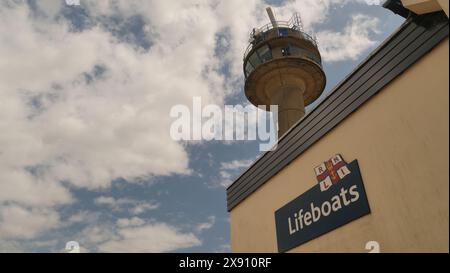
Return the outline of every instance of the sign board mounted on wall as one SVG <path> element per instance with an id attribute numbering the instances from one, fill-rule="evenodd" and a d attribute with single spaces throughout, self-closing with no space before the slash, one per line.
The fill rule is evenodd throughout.
<path id="1" fill-rule="evenodd" d="M 350 222 L 370 213 L 370 209 L 357 160 L 347 164 L 343 159 L 341 155 L 337 155 L 315 168 L 316 177 L 319 183 L 275 212 L 276 227 L 278 248 L 279 252 L 284 252 L 289 250 Z"/>

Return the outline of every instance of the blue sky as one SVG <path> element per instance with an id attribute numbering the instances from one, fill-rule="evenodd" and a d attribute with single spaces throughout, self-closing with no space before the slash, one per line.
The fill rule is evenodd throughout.
<path id="1" fill-rule="evenodd" d="M 327 86 L 320 100 L 403 22 L 402 18 L 377 5 L 368 5 L 364 0 L 228 1 L 211 0 L 165 1 L 105 1 L 81 0 L 81 6 L 72 7 L 59 0 L 27 1 L 6 0 L 0 3 L 0 252 L 63 252 L 66 241 L 79 241 L 83 252 L 229 252 L 229 227 L 225 187 L 260 155 L 259 142 L 176 142 L 169 137 L 170 108 L 177 104 L 191 105 L 193 96 L 200 96 L 206 103 L 225 104 L 247 104 L 243 91 L 242 58 L 251 28 L 266 24 L 265 7 L 270 4 L 280 20 L 287 20 L 295 10 L 301 13 L 305 27 L 317 35 L 324 61 L 323 65 L 327 78 Z"/>

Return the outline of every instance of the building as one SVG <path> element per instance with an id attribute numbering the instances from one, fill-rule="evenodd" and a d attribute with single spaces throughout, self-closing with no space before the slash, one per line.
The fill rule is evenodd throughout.
<path id="1" fill-rule="evenodd" d="M 231 230 L 231 247 L 233 252 L 368 252 L 367 246 L 385 252 L 449 252 L 449 52 L 448 1 L 430 0 L 390 0 L 383 6 L 406 18 L 402 26 L 375 50 L 317 106 L 312 111 L 296 122 L 280 138 L 276 150 L 265 153 L 226 190 Z"/>

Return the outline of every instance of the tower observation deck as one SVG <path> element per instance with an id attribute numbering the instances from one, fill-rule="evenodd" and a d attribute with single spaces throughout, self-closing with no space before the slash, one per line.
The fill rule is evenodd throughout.
<path id="1" fill-rule="evenodd" d="M 263 106 L 278 105 L 279 110 L 278 121 L 278 129 L 280 137 L 286 132 L 299 120 L 305 115 L 305 106 L 310 104 L 320 96 L 325 87 L 326 77 L 322 69 L 321 57 L 315 38 L 304 32 L 300 16 L 296 12 L 289 21 L 276 21 L 271 8 L 266 9 L 272 22 L 251 32 L 250 43 L 244 55 L 245 93 L 249 101 L 256 106 Z"/>

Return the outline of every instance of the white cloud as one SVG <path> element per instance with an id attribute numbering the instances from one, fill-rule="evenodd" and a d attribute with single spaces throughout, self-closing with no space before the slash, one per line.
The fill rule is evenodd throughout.
<path id="1" fill-rule="evenodd" d="M 57 15 L 60 11 L 63 6 L 63 1 L 57 0 L 38 0 L 40 1 L 36 1 L 37 6 L 41 12 L 42 12 L 51 17 L 53 17 Z"/>
<path id="2" fill-rule="evenodd" d="M 138 217 L 134 217 L 130 219 L 126 218 L 122 218 L 117 220 L 116 225 L 121 228 L 128 227 L 132 227 L 141 226 L 145 224 L 145 221 L 142 219 Z"/>
<path id="3" fill-rule="evenodd" d="M 216 252 L 219 253 L 229 253 L 231 252 L 231 248 L 230 244 L 223 244 L 219 246 Z"/>
<path id="4" fill-rule="evenodd" d="M 54 239 L 52 240 L 34 241 L 33 240 L 32 245 L 36 247 L 43 248 L 45 247 L 50 248 L 54 247 L 58 245 L 58 240 Z"/>
<path id="5" fill-rule="evenodd" d="M 111 197 L 104 196 L 100 196 L 95 199 L 94 202 L 99 205 L 107 205 L 115 209 L 119 209 L 120 205 L 132 203 L 133 202 L 127 199 L 120 199 L 116 200 L 115 198 Z"/>
<path id="6" fill-rule="evenodd" d="M 116 237 L 114 227 L 115 229 L 115 225 L 111 224 L 111 225 L 106 224 L 98 225 L 94 223 L 81 231 L 81 233 L 78 237 L 80 238 L 78 242 L 88 248 L 97 246 L 97 245 L 113 239 Z"/>
<path id="7" fill-rule="evenodd" d="M 227 162 L 223 162 L 221 163 L 220 172 L 219 171 L 220 178 L 219 185 L 226 188 L 227 187 L 233 183 L 233 179 L 235 179 L 244 169 L 249 167 L 255 160 L 249 159 L 247 160 L 235 160 Z"/>
<path id="8" fill-rule="evenodd" d="M 378 6 L 382 5 L 385 1 L 386 0 L 359 0 L 362 2 L 366 3 L 368 5 L 378 5 Z"/>
<path id="9" fill-rule="evenodd" d="M 133 207 L 129 209 L 130 213 L 134 215 L 138 215 L 146 212 L 147 211 L 154 210 L 160 207 L 158 203 L 138 203 Z"/>
<path id="10" fill-rule="evenodd" d="M 117 211 L 122 211 L 126 209 L 133 215 L 138 215 L 148 211 L 153 210 L 159 208 L 159 204 L 155 202 L 151 201 L 141 201 L 132 199 L 124 198 L 116 198 L 105 196 L 100 196 L 93 201 L 98 205 L 104 205 L 109 206 L 112 210 Z"/>
<path id="11" fill-rule="evenodd" d="M 286 4 L 279 8 L 275 10 L 275 15 L 278 16 L 279 20 L 287 20 L 291 17 L 293 12 L 298 12 L 301 16 L 303 24 L 305 28 L 311 30 L 316 25 L 325 21 L 329 18 L 330 12 L 332 8 L 349 2 L 352 0 L 319 0 L 321 1 L 313 0 L 296 0 L 292 1 L 286 1 Z"/>
<path id="12" fill-rule="evenodd" d="M 176 227 L 166 223 L 153 220 L 149 221 L 143 218 L 137 217 L 120 218 L 113 222 L 104 221 L 100 222 L 91 222 L 89 226 L 83 229 L 79 234 L 74 237 L 86 251 L 111 252 L 169 252 L 191 247 L 199 246 L 203 243 L 194 233 L 182 231 Z M 193 226 L 192 230 L 198 231 L 197 226 Z M 212 222 L 212 217 L 207 220 Z"/>
<path id="13" fill-rule="evenodd" d="M 130 180 L 141 177 L 189 173 L 187 155 L 182 145 L 171 140 L 168 134 L 171 120 L 168 114 L 171 106 L 178 102 L 189 102 L 194 94 L 201 95 L 206 101 L 221 97 L 211 96 L 210 87 L 220 85 L 221 78 L 213 71 L 205 72 L 205 66 L 214 66 L 210 62 L 214 49 L 213 30 L 209 30 L 210 25 L 194 21 L 190 31 L 182 32 L 172 41 L 163 41 L 155 44 L 151 51 L 143 52 L 130 45 L 119 42 L 102 29 L 95 28 L 78 33 L 69 32 L 65 23 L 55 24 L 45 20 L 29 16 L 29 9 L 24 5 L 15 5 L 13 9 L 2 5 L 0 11 L 0 31 L 2 38 L 0 45 L 0 114 L 2 118 L 0 125 L 0 178 L 1 188 L 0 201 L 11 201 L 53 204 L 70 202 L 70 194 L 58 181 L 66 181 L 79 187 L 96 188 L 109 186 L 113 179 L 120 177 Z M 103 78 L 90 84 L 83 81 L 83 73 L 90 72 L 97 64 L 107 69 Z M 38 174 L 32 175 L 24 169 L 31 166 L 40 168 Z M 188 43 L 182 43 L 189 35 L 205 35 Z M 184 25 L 184 22 L 173 22 L 173 28 Z"/>
<path id="14" fill-rule="evenodd" d="M 0 236 L 0 253 L 22 253 L 24 252 L 24 248 L 22 246 L 18 241 L 12 240 L 3 240 Z"/>
<path id="15" fill-rule="evenodd" d="M 233 182 L 233 180 L 229 178 L 232 176 L 227 172 L 220 172 L 221 178 L 219 184 L 220 187 L 226 188 L 230 186 Z"/>
<path id="16" fill-rule="evenodd" d="M 8 205 L 0 207 L 0 238 L 25 238 L 29 239 L 35 237 L 44 231 L 52 228 L 56 228 L 59 224 L 59 216 L 54 210 L 46 209 L 35 209 L 33 208 L 29 209 L 15 205 Z"/>
<path id="17" fill-rule="evenodd" d="M 202 231 L 211 229 L 214 225 L 216 221 L 216 217 L 214 216 L 210 216 L 209 218 L 208 216 L 208 221 L 198 224 L 196 228 L 197 232 L 202 232 Z"/>
<path id="18" fill-rule="evenodd" d="M 205 66 L 214 67 L 210 60 L 214 50 L 214 33 L 209 23 L 193 22 L 190 31 L 181 32 L 171 41 L 157 41 L 151 51 L 144 52 L 134 46 L 117 41 L 109 32 L 97 27 L 80 32 L 70 32 L 64 21 L 56 23 L 45 18 L 30 16 L 30 9 L 23 2 L 7 1 L 0 3 L 0 202 L 14 202 L 42 209 L 73 202 L 70 191 L 60 183 L 64 181 L 79 187 L 91 189 L 109 186 L 112 180 L 120 177 L 130 180 L 154 176 L 189 173 L 187 154 L 182 144 L 173 142 L 168 135 L 170 122 L 169 109 L 175 103 L 188 102 L 194 94 L 203 96 L 204 100 L 221 99 L 219 95 L 211 96 L 210 87 L 221 85 L 221 77 L 212 70 L 205 72 Z M 14 223 L 26 220 L 25 211 L 16 209 L 21 219 L 2 217 L 1 225 L 6 234 L 17 235 L 22 231 L 24 237 L 34 236 L 47 227 L 45 219 L 51 224 L 57 217 L 57 213 L 36 215 L 20 229 L 13 230 Z M 89 84 L 84 81 L 83 73 L 90 73 L 97 64 L 105 68 L 103 78 Z M 156 208 L 156 204 L 137 204 L 132 210 L 137 213 Z M 190 18 L 172 23 L 173 32 Z M 193 40 L 189 43 L 182 43 L 186 38 L 192 36 Z M 26 224 L 37 229 L 27 228 Z"/>
<path id="19" fill-rule="evenodd" d="M 227 162 L 223 162 L 222 161 L 220 170 L 233 170 L 245 168 L 249 167 L 253 162 L 253 160 L 232 160 L 234 161 Z"/>
<path id="20" fill-rule="evenodd" d="M 349 60 L 347 59 L 355 60 L 360 57 L 362 53 L 363 53 L 375 45 L 377 41 L 371 39 L 370 34 L 379 32 L 379 19 L 365 15 L 360 14 L 352 15 L 352 20 L 349 25 L 346 26 L 343 32 L 339 32 L 323 31 L 316 34 L 320 42 L 319 44 L 322 56 L 324 60 L 329 62 L 336 61 Z"/>
<path id="21" fill-rule="evenodd" d="M 119 228 L 117 232 L 117 238 L 110 240 L 99 245 L 99 250 L 102 252 L 147 252 L 168 252 L 185 248 L 193 247 L 201 245 L 201 241 L 192 233 L 185 233 L 181 232 L 174 227 L 163 223 L 156 223 L 152 224 L 148 224 L 136 227 L 129 227 Z"/>
<path id="22" fill-rule="evenodd" d="M 45 180 L 35 177 L 23 169 L 17 166 L 14 161 L 10 161 L 6 158 L 2 158 L 2 155 L 0 151 L 0 203 L 3 201 L 15 201 L 26 205 L 35 206 L 51 206 L 57 204 L 67 204 L 73 201 L 73 199 L 69 191 L 61 185 L 58 181 L 50 180 Z M 13 150 L 13 147 L 8 147 L 2 151 L 9 150 L 9 149 Z M 2 142 L 2 137 L 0 132 L 0 142 Z M 1 99 L 0 101 L 0 113 L 1 111 Z M 23 146 L 29 146 L 25 142 Z M 20 147 L 18 150 L 22 150 Z"/>
<path id="23" fill-rule="evenodd" d="M 98 218 L 99 214 L 94 212 L 88 211 L 80 211 L 76 213 L 75 213 L 68 218 L 64 223 L 65 224 L 69 224 L 69 225 L 73 224 L 82 223 L 90 223 L 96 221 Z"/>

